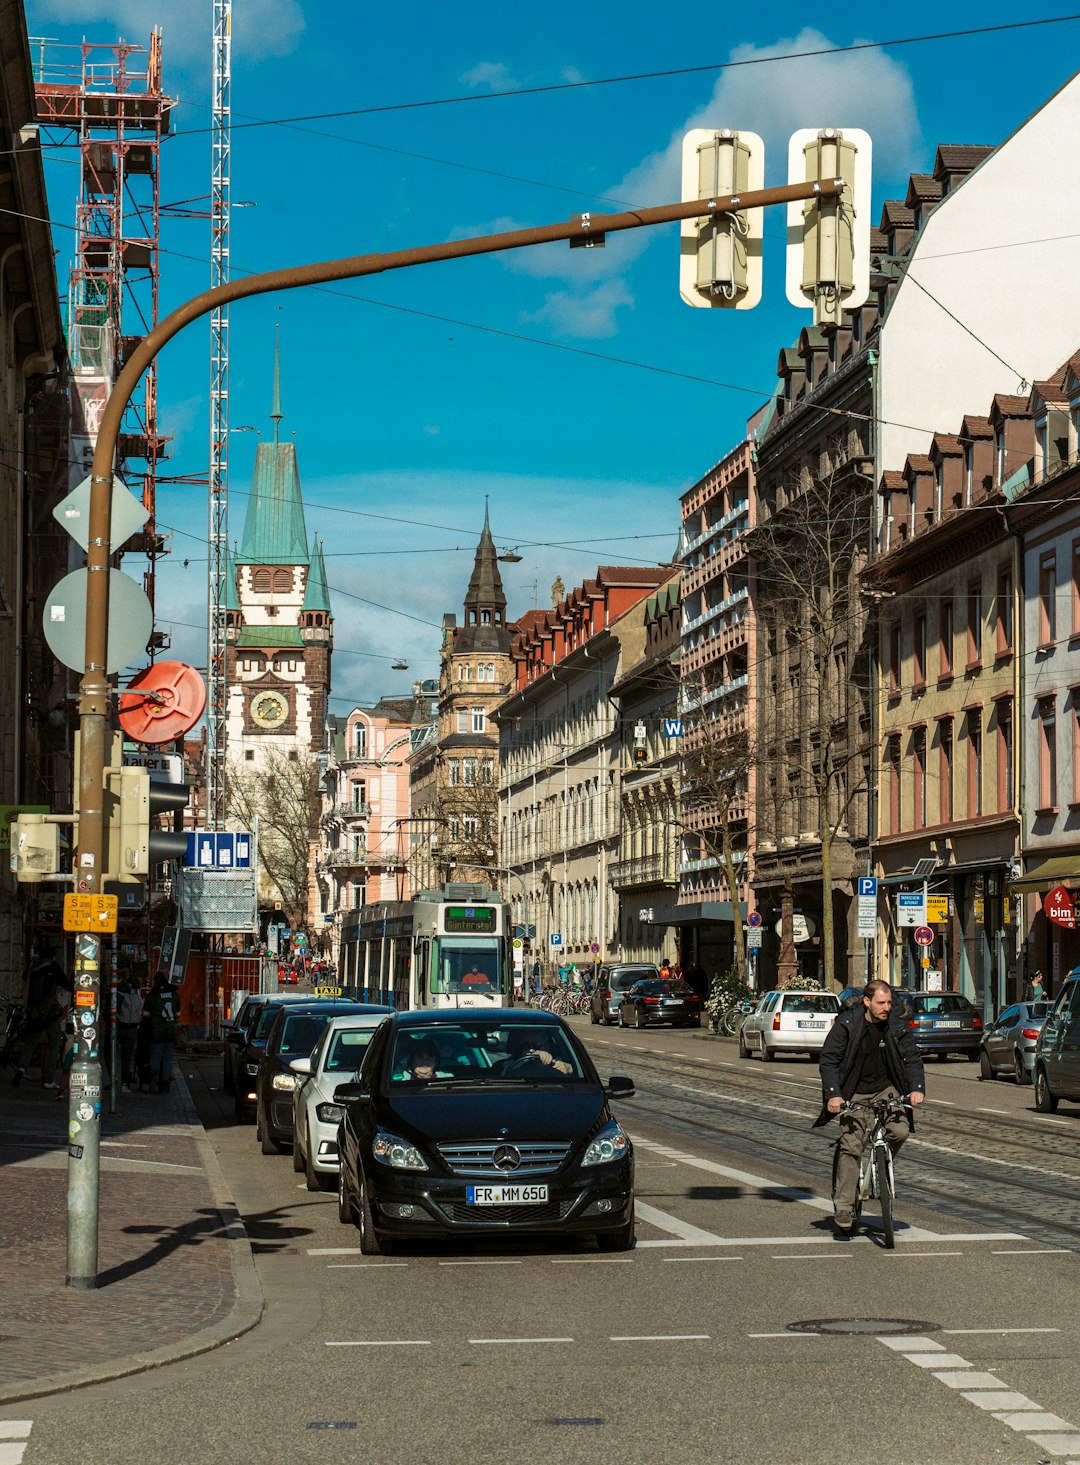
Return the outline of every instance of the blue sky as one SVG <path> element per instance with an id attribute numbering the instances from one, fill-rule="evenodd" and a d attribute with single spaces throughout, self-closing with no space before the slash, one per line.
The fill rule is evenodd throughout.
<path id="1" fill-rule="evenodd" d="M 778 353 L 811 318 L 784 302 L 781 216 L 767 217 L 764 302 L 753 312 L 691 310 L 678 299 L 678 238 L 674 226 L 611 238 L 603 252 L 549 246 L 511 256 L 456 262 L 235 304 L 231 313 L 231 425 L 269 432 L 275 326 L 281 331 L 283 432 L 295 434 L 310 532 L 323 536 L 336 619 L 335 712 L 436 673 L 441 615 L 460 611 L 488 495 L 496 543 L 520 548 L 521 564 L 503 566 L 510 616 L 546 603 L 556 573 L 571 587 L 601 563 L 650 564 L 669 559 L 676 542 L 679 496 L 742 436 L 746 419 L 772 390 Z M 674 201 L 678 196 L 678 141 L 690 125 L 754 129 L 766 139 L 766 183 L 785 182 L 787 135 L 798 126 L 864 127 L 875 139 L 874 207 L 904 191 L 908 171 L 930 171 L 937 142 L 999 143 L 1072 74 L 1080 22 L 507 97 L 491 93 L 741 61 L 1012 22 L 1023 14 L 1006 5 L 914 6 L 872 20 L 862 5 L 835 4 L 817 29 L 805 26 L 806 10 L 782 3 L 704 25 L 704 12 L 675 13 L 647 1 L 519 7 L 488 3 L 364 7 L 340 0 L 233 0 L 233 274 L 568 219 L 571 213 Z M 211 0 L 28 0 L 28 30 L 65 44 L 123 39 L 145 45 L 155 23 L 163 27 L 165 87 L 179 101 L 161 163 L 163 202 L 195 199 L 210 192 Z M 158 624 L 173 626 L 173 655 L 205 664 L 206 490 L 163 484 L 158 519 L 175 530 L 172 555 L 159 567 Z M 160 357 L 159 424 L 174 437 L 169 475 L 206 474 L 210 328 L 202 322 L 169 345 Z M 163 223 L 162 314 L 209 285 L 207 221 L 168 219 Z M 48 179 L 62 293 L 69 265 L 78 176 L 71 147 L 49 152 Z M 240 538 L 257 437 L 250 430 L 232 436 L 230 537 Z M 271 127 L 276 119 L 383 109 Z M 436 107 L 404 104 L 468 97 Z"/>

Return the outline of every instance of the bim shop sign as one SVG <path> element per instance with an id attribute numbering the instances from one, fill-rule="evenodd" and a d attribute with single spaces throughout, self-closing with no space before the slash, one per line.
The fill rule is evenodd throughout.
<path id="1" fill-rule="evenodd" d="M 1043 904 L 1044 913 L 1050 921 L 1070 929 L 1075 929 L 1077 925 L 1076 910 L 1069 892 L 1064 885 L 1060 884 L 1046 894 Z"/>

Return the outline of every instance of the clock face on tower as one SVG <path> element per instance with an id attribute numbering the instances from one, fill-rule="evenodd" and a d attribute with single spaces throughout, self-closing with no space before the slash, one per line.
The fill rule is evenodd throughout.
<path id="1" fill-rule="evenodd" d="M 271 729 L 284 725 L 289 715 L 289 705 L 287 699 L 281 693 L 274 691 L 263 691 L 255 695 L 251 703 L 251 717 L 260 728 Z"/>

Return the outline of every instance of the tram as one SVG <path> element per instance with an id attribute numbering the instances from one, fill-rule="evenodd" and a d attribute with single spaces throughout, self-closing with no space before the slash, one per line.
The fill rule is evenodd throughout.
<path id="1" fill-rule="evenodd" d="M 439 1007 L 495 1007 L 511 1005 L 513 977 L 509 943 L 509 909 L 498 893 L 481 884 L 450 881 L 438 889 L 420 892 L 410 901 L 378 901 L 346 913 L 342 931 L 339 981 L 366 1001 L 390 1003 L 397 1009 Z"/>

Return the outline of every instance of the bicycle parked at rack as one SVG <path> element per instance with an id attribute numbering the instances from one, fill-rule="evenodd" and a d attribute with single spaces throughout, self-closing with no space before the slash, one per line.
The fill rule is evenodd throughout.
<path id="1" fill-rule="evenodd" d="M 886 1128 L 891 1119 L 908 1119 L 906 1108 L 900 1099 L 887 1098 L 868 1102 L 851 1100 L 839 1112 L 840 1116 L 858 1109 L 870 1110 L 873 1115 L 862 1156 L 858 1189 L 853 1209 L 854 1229 L 858 1227 L 864 1200 L 876 1199 L 880 1206 L 883 1238 L 886 1249 L 894 1249 L 894 1209 L 895 1189 L 892 1151 L 887 1140 Z"/>

